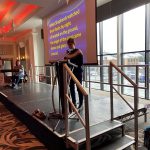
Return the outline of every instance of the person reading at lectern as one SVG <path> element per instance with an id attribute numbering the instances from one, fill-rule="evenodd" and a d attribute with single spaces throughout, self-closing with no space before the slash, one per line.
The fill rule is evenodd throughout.
<path id="1" fill-rule="evenodd" d="M 17 60 L 16 62 L 16 66 L 14 66 L 14 70 L 15 70 L 17 71 L 13 73 L 12 78 L 12 86 L 13 88 L 18 89 L 18 86 L 20 79 L 24 77 L 24 68 L 22 64 L 21 66 L 20 60 Z"/>
<path id="2" fill-rule="evenodd" d="M 63 58 L 68 60 L 69 59 L 71 63 L 75 64 L 78 67 L 74 67 L 73 72 L 73 73 L 82 85 L 82 76 L 83 68 L 82 70 L 83 60 L 83 54 L 81 50 L 75 47 L 75 40 L 73 38 L 69 38 L 67 41 L 68 48 L 69 48 L 66 53 L 66 56 Z M 71 78 L 70 83 L 70 91 L 72 99 L 72 101 L 76 108 L 77 107 L 78 109 L 82 108 L 83 102 L 83 96 L 79 89 L 77 88 L 78 93 L 79 97 L 79 103 L 78 108 L 76 102 L 75 88 L 75 84 L 73 80 Z M 72 69 L 73 66 L 69 65 L 70 68 Z"/>

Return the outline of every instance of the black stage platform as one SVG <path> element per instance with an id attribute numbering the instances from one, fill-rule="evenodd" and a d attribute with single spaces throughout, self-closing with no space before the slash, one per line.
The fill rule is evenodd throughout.
<path id="1" fill-rule="evenodd" d="M 23 122 L 26 124 L 33 134 L 35 134 L 48 148 L 49 149 L 53 149 L 57 150 L 61 149 L 65 149 L 65 144 L 63 139 L 65 134 L 64 129 L 64 121 L 63 119 L 57 120 L 59 119 L 48 119 L 48 116 L 45 120 L 41 120 L 37 118 L 32 115 L 33 111 L 38 108 L 42 111 L 44 111 L 47 115 L 51 112 L 53 112 L 52 101 L 51 102 L 52 96 L 52 86 L 46 84 L 40 83 L 24 83 L 20 89 L 14 89 L 6 87 L 2 87 L 1 89 L 0 96 L 0 101 L 13 113 Z M 92 95 L 90 96 L 89 97 L 89 107 L 90 121 L 90 125 L 91 125 L 108 120 L 110 120 L 110 98 L 107 96 L 100 96 Z M 114 108 L 115 106 L 114 112 L 115 118 L 122 118 L 123 116 L 127 116 L 131 114 L 132 114 L 132 112 L 130 108 L 122 101 L 118 99 L 114 99 Z M 69 125 L 70 131 L 79 130 L 77 129 L 83 128 L 81 124 L 78 120 L 74 119 L 69 119 Z M 56 108 L 57 112 L 59 108 L 58 91 L 56 86 L 54 95 L 55 99 Z M 140 109 L 139 110 L 143 113 L 146 111 L 143 105 L 140 105 Z M 81 115 L 85 115 L 83 111 L 80 111 Z"/>

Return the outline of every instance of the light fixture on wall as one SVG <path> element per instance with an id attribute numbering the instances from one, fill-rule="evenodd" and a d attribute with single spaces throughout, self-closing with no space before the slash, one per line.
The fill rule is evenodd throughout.
<path id="1" fill-rule="evenodd" d="M 25 60 L 25 57 L 23 55 L 22 60 Z"/>
<path id="2" fill-rule="evenodd" d="M 26 60 L 26 57 L 24 56 L 20 57 L 15 58 L 18 60 Z"/>

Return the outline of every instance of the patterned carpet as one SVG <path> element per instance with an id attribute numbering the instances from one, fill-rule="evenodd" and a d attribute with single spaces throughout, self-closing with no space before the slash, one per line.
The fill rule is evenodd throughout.
<path id="1" fill-rule="evenodd" d="M 138 146 L 138 150 L 146 150 L 146 149 L 143 144 L 144 142 L 144 136 L 143 132 L 144 130 L 143 129 L 139 129 L 139 133 L 138 131 L 139 137 Z M 131 131 L 129 128 L 128 128 L 126 132 L 126 134 L 132 137 L 134 137 L 133 127 Z M 134 150 L 134 146 L 131 146 L 130 149 L 133 150 Z"/>
<path id="2" fill-rule="evenodd" d="M 37 138 L 33 135 L 30 132 L 27 127 L 23 124 L 10 112 L 0 103 L 0 150 L 47 150 L 43 144 L 39 142 Z"/>

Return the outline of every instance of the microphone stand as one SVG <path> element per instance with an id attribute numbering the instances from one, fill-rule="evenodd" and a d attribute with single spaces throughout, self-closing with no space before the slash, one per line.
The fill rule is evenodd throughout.
<path id="1" fill-rule="evenodd" d="M 64 119 L 64 117 L 62 113 L 60 111 L 60 101 L 61 97 L 60 92 L 60 88 L 59 91 L 59 112 L 56 111 L 54 99 L 54 90 L 57 78 L 58 80 L 58 85 L 59 83 L 59 77 L 60 79 L 59 72 L 59 63 L 67 63 L 72 66 L 72 69 L 71 69 L 73 73 L 74 68 L 75 68 L 79 67 L 77 65 L 70 62 L 70 60 L 66 61 L 68 60 L 58 60 L 54 62 L 50 62 L 50 63 L 54 63 L 56 68 L 55 67 L 56 71 L 56 74 L 53 81 L 52 86 L 52 98 L 53 112 L 50 112 L 48 117 L 48 121 L 50 119 L 59 119 L 57 122 L 57 123 L 53 130 L 54 131 L 56 130 L 59 124 L 61 119 Z M 69 82 L 70 84 L 71 76 L 68 81 L 68 85 L 67 90 L 70 96 L 69 88 L 68 88 L 69 86 Z M 70 118 L 74 115 L 76 114 L 72 114 L 72 115 L 68 117 L 71 119 L 79 119 L 77 118 Z M 70 111 L 70 107 L 69 105 L 69 109 Z"/>
<path id="2" fill-rule="evenodd" d="M 61 98 L 60 91 L 60 87 L 59 87 L 59 112 L 56 111 L 54 99 L 54 90 L 56 82 L 57 78 L 58 79 L 58 83 L 59 85 L 60 86 L 59 81 L 60 80 L 59 71 L 59 63 L 64 63 L 68 61 L 64 60 L 60 60 L 60 59 L 56 61 L 54 62 L 55 61 L 51 62 L 48 63 L 56 64 L 55 65 L 55 70 L 56 74 L 52 83 L 52 100 L 53 112 L 50 112 L 48 117 L 48 121 L 50 119 L 59 119 L 57 122 L 57 123 L 53 130 L 54 132 L 56 130 L 60 122 L 60 119 L 64 119 L 64 117 L 62 113 L 60 111 L 60 102 Z"/>

